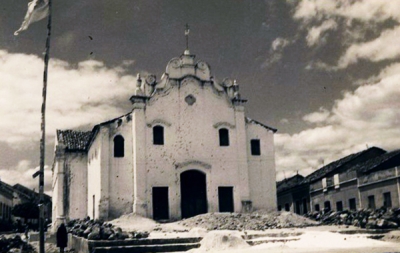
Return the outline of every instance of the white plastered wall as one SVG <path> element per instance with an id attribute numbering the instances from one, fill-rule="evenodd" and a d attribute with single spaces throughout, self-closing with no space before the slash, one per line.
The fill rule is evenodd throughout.
<path id="1" fill-rule="evenodd" d="M 244 161 L 245 169 L 241 166 L 238 153 L 240 149 L 238 145 L 238 138 L 245 137 L 245 133 L 238 133 L 236 123 L 237 113 L 225 94 L 218 95 L 208 82 L 203 86 L 196 79 L 189 77 L 182 81 L 180 87 L 176 85 L 167 92 L 168 96 L 157 95 L 146 105 L 145 118 L 147 126 L 145 130 L 146 134 L 145 142 L 146 152 L 145 183 L 146 191 L 145 196 L 148 216 L 152 218 L 152 200 L 151 191 L 153 186 L 169 186 L 169 192 L 170 214 L 171 218 L 180 218 L 180 173 L 190 169 L 200 170 L 206 174 L 207 188 L 208 212 L 218 212 L 218 186 L 234 186 L 234 203 L 236 212 L 241 212 L 241 201 L 243 197 L 249 198 L 248 178 L 241 178 L 243 169 L 247 170 L 247 160 Z M 164 145 L 153 145 L 152 127 L 156 125 L 164 126 L 164 134 L 165 138 Z M 229 132 L 230 145 L 226 147 L 219 146 L 219 139 L 218 130 L 223 127 L 227 128 Z M 189 105 L 184 101 L 187 94 L 195 97 L 196 101 L 193 105 Z M 241 120 L 244 129 L 244 114 L 240 113 Z"/>
<path id="2" fill-rule="evenodd" d="M 273 139 L 274 135 L 273 131 L 269 130 L 262 126 L 254 123 L 248 123 L 247 126 L 248 146 L 247 150 L 248 154 L 249 174 L 251 197 L 253 209 L 257 209 L 276 210 L 277 206 L 276 191 L 276 185 L 275 180 L 276 176 L 274 148 L 274 141 Z M 255 156 L 251 155 L 251 148 L 250 143 L 251 139 L 260 139 L 261 156 Z"/>

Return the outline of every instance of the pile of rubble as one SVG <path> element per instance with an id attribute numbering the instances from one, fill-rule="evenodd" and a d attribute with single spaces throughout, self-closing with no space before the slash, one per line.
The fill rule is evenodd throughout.
<path id="1" fill-rule="evenodd" d="M 136 239 L 147 238 L 149 235 L 149 233 L 144 231 L 136 231 L 124 232 L 121 228 L 113 226 L 112 224 L 104 222 L 100 220 L 91 220 L 88 218 L 81 220 L 71 220 L 67 225 L 68 232 L 80 237 L 83 237 L 90 240 L 115 240 Z"/>
<path id="2" fill-rule="evenodd" d="M 320 222 L 325 225 L 352 225 L 364 228 L 381 229 L 396 228 L 400 227 L 400 208 L 392 209 L 387 209 L 383 207 L 375 210 L 365 209 L 355 211 L 351 211 L 347 210 L 338 212 L 331 211 L 325 212 L 324 211 L 308 213 L 306 217 Z"/>
<path id="3" fill-rule="evenodd" d="M 309 219 L 289 212 L 277 212 L 257 211 L 252 213 L 209 213 L 200 215 L 180 221 L 177 224 L 189 227 L 200 227 L 209 230 L 263 230 L 277 228 L 300 227 L 319 225 L 317 224 L 319 223 Z"/>
<path id="4" fill-rule="evenodd" d="M 8 238 L 4 237 L 5 236 L 0 237 L 0 253 L 13 252 L 34 252 L 34 248 L 29 244 L 25 241 L 21 239 L 20 235 L 16 235 L 16 236 Z"/>

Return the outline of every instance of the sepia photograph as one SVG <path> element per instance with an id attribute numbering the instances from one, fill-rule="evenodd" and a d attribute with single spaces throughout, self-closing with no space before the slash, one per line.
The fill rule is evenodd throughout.
<path id="1" fill-rule="evenodd" d="M 0 194 L 0 252 L 53 253 L 185 252 L 288 253 L 367 253 L 400 252 L 400 0 L 95 0 L 77 1 L 55 0 L 5 0 L 0 10 Z"/>

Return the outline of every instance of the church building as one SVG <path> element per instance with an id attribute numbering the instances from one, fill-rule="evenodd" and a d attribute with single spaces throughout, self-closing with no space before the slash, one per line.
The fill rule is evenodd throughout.
<path id="1" fill-rule="evenodd" d="M 239 85 L 231 79 L 225 79 L 221 82 L 216 81 L 211 74 L 210 66 L 204 61 L 195 61 L 195 57 L 186 49 L 183 55 L 168 62 L 165 72 L 159 81 L 153 74 L 143 78 L 138 75 L 136 83 L 132 85 L 132 111 L 119 117 L 97 125 L 89 132 L 70 130 L 57 130 L 53 171 L 53 222 L 56 224 L 67 220 L 87 217 L 111 220 L 129 212 L 158 220 L 173 220 L 190 217 L 206 212 L 247 212 L 259 209 L 276 210 L 276 198 L 274 140 L 275 129 L 245 116 L 245 100 L 239 95 Z"/>

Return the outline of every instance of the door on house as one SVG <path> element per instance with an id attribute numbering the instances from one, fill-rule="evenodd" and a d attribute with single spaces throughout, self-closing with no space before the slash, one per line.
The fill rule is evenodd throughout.
<path id="1" fill-rule="evenodd" d="M 184 171 L 180 176 L 181 190 L 181 210 L 182 218 L 187 218 L 202 214 L 207 212 L 207 207 L 206 184 L 206 175 L 200 171 L 194 170 Z"/>
<path id="2" fill-rule="evenodd" d="M 234 212 L 234 208 L 233 191 L 233 187 L 218 187 L 218 191 L 219 207 L 219 212 Z"/>
<path id="3" fill-rule="evenodd" d="M 295 210 L 296 214 L 301 214 L 301 209 L 300 211 L 301 206 L 301 202 L 299 201 L 300 200 L 296 201 L 296 206 Z"/>
<path id="4" fill-rule="evenodd" d="M 169 218 L 169 208 L 168 191 L 168 187 L 153 187 L 152 191 L 153 215 L 153 219 L 156 220 L 168 220 Z"/>

